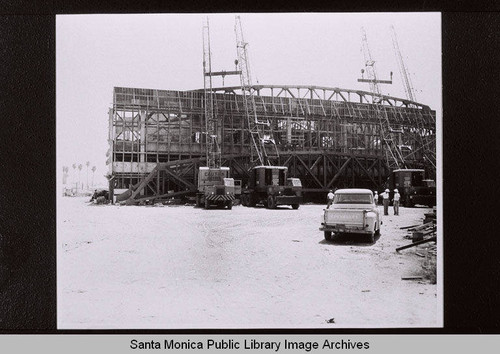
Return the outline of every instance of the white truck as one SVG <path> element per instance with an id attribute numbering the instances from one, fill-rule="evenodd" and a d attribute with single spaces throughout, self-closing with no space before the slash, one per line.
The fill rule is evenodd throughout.
<path id="1" fill-rule="evenodd" d="M 332 234 L 352 233 L 368 235 L 372 244 L 376 235 L 380 234 L 380 226 L 382 222 L 379 212 L 375 204 L 372 191 L 367 189 L 340 189 L 334 192 L 333 202 L 330 207 L 324 209 L 320 230 L 324 232 L 325 240 L 330 241 L 332 238 Z"/>
<path id="2" fill-rule="evenodd" d="M 203 206 L 208 210 L 211 206 L 215 206 L 219 208 L 223 208 L 232 209 L 233 202 L 235 199 L 235 182 L 233 178 L 229 178 L 229 174 L 230 172 L 229 167 L 211 168 L 205 167 L 199 167 L 198 180 L 198 192 L 196 196 L 196 206 L 199 207 Z"/>

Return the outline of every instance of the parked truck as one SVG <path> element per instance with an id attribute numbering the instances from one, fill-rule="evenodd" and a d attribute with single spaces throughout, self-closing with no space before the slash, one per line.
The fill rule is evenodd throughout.
<path id="1" fill-rule="evenodd" d="M 248 186 L 242 190 L 241 198 L 241 202 L 243 206 L 253 207 L 257 204 L 261 204 L 270 209 L 274 209 L 279 205 L 289 205 L 294 209 L 298 209 L 302 201 L 302 185 L 300 179 L 296 178 L 287 178 L 288 167 L 284 166 L 256 166 L 251 171 Z"/>
<path id="2" fill-rule="evenodd" d="M 392 172 L 386 184 L 386 188 L 390 190 L 392 201 L 392 196 L 394 189 L 398 189 L 401 196 L 401 204 L 406 207 L 412 207 L 417 204 L 432 207 L 436 205 L 436 185 L 434 180 L 429 179 L 425 179 L 425 169 L 397 169 Z"/>
<path id="3" fill-rule="evenodd" d="M 229 167 L 212 168 L 204 167 L 199 167 L 198 180 L 198 191 L 196 195 L 196 206 L 200 207 L 204 206 L 206 210 L 213 206 L 220 208 L 232 209 L 233 203 L 235 199 L 235 183 L 234 179 L 229 177 L 230 170 Z"/>
<path id="4" fill-rule="evenodd" d="M 324 238 L 329 242 L 332 238 L 332 234 L 341 234 L 346 233 L 367 235 L 373 244 L 376 235 L 380 233 L 381 218 L 373 197 L 372 191 L 367 189 L 340 189 L 334 192 L 333 202 L 329 207 L 324 209 L 321 225 L 319 229 L 324 232 Z"/>

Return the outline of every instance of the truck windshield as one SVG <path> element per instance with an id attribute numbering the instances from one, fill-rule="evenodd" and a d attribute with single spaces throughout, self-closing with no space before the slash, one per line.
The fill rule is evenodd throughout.
<path id="1" fill-rule="evenodd" d="M 429 187 L 436 187 L 436 184 L 434 180 L 424 180 L 426 186 Z"/>
<path id="2" fill-rule="evenodd" d="M 370 194 L 335 194 L 334 199 L 334 204 L 369 204 L 373 203 L 372 195 Z"/>
<path id="3" fill-rule="evenodd" d="M 292 178 L 294 179 L 289 179 L 288 181 L 288 185 L 294 187 L 302 187 L 300 179 Z"/>

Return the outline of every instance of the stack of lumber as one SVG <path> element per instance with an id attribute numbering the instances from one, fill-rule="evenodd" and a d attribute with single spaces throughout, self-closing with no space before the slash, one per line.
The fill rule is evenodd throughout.
<path id="1" fill-rule="evenodd" d="M 427 222 L 421 225 L 414 225 L 402 227 L 399 229 L 405 229 L 410 232 L 412 232 L 412 237 L 411 235 L 412 243 L 395 249 L 398 253 L 401 250 L 415 246 L 432 241 L 436 241 L 436 223 L 435 218 L 433 221 Z"/>

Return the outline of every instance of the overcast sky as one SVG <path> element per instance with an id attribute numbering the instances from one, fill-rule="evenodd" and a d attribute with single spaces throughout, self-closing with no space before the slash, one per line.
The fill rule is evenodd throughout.
<path id="1" fill-rule="evenodd" d="M 56 17 L 56 121 L 58 186 L 62 179 L 62 167 L 73 165 L 90 161 L 90 167 L 96 165 L 95 182 L 106 186 L 104 175 L 108 172 L 105 155 L 108 148 L 108 109 L 112 106 L 113 86 L 176 90 L 203 89 L 203 66 L 202 24 L 207 14 L 164 14 L 146 15 L 65 15 Z M 376 63 L 379 79 L 389 79 L 390 71 L 394 73 L 392 85 L 381 85 L 382 93 L 405 98 L 405 93 L 392 46 L 390 25 L 394 25 L 405 62 L 409 70 L 418 101 L 437 111 L 437 117 L 441 120 L 441 17 L 439 13 L 406 13 L 302 14 L 240 14 L 245 40 L 248 44 L 253 82 L 266 85 L 311 85 L 369 90 L 367 84 L 356 82 L 364 65 L 361 47 L 361 27 L 365 28 L 371 53 Z M 209 14 L 213 71 L 233 70 L 236 53 L 234 26 L 234 14 Z M 239 78 L 226 77 L 224 86 L 239 85 Z M 222 86 L 221 78 L 214 78 L 214 86 Z M 81 174 L 84 183 L 86 178 L 85 165 Z"/>

